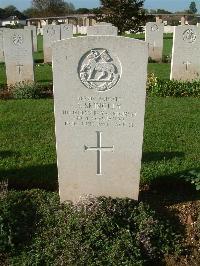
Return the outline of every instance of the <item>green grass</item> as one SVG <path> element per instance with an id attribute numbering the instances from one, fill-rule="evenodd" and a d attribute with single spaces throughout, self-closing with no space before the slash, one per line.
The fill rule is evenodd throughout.
<path id="1" fill-rule="evenodd" d="M 149 63 L 148 66 L 148 73 L 151 74 L 149 73 L 154 73 L 155 75 L 156 76 L 161 79 L 169 79 L 170 77 L 170 71 L 171 65 L 166 63 Z"/>
<path id="2" fill-rule="evenodd" d="M 36 187 L 52 189 L 57 188 L 57 176 L 55 144 L 54 129 L 53 100 L 45 99 L 47 100 L 20 100 L 0 101 L 0 158 L 0 174 L 1 178 L 8 178 L 12 187 Z M 200 139 L 200 123 L 199 116 L 200 104 L 199 99 L 191 98 L 147 98 L 145 125 L 142 171 L 142 183 L 148 183 L 161 177 L 166 179 L 180 176 L 183 171 L 200 168 L 199 161 Z"/>

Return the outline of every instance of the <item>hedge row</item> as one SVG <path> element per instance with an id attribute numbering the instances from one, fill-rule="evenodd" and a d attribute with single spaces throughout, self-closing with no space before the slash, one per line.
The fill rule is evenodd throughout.
<path id="1" fill-rule="evenodd" d="M 21 192 L 11 191 L 5 196 L 0 199 L 0 257 L 4 260 L 3 264 L 14 265 L 114 265 L 145 265 L 153 261 L 158 266 L 166 254 L 180 254 L 181 250 L 181 239 L 166 219 L 162 219 L 147 205 L 143 203 L 139 203 L 128 199 L 94 198 L 89 197 L 83 198 L 76 204 L 68 203 L 60 204 L 58 194 L 39 190 L 30 190 Z"/>

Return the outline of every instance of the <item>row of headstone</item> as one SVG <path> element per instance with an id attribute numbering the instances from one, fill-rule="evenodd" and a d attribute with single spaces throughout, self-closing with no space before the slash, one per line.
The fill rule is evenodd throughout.
<path id="1" fill-rule="evenodd" d="M 73 37 L 73 26 L 70 24 L 62 24 L 60 25 L 48 25 L 43 28 L 43 45 L 44 59 L 44 63 L 48 63 L 52 62 L 52 46 L 53 42 Z"/>
<path id="2" fill-rule="evenodd" d="M 173 80 L 189 81 L 196 80 L 200 79 L 200 28 L 196 26 L 184 25 L 186 26 L 180 26 L 174 27 L 173 44 L 171 66 L 171 70 L 170 79 Z M 146 29 L 145 40 L 148 45 L 149 57 L 156 61 L 162 61 L 163 47 L 163 40 L 164 24 L 151 22 L 146 24 Z"/>
<path id="3" fill-rule="evenodd" d="M 43 32 L 43 41 L 44 59 L 44 63 L 51 63 L 52 61 L 52 44 L 56 41 L 62 40 L 67 38 L 71 38 L 73 35 L 73 26 L 69 24 L 62 24 L 60 25 L 48 25 L 44 27 Z M 90 36 L 95 35 L 99 35 L 103 36 L 104 35 L 113 36 L 117 36 L 118 32 L 118 31 L 117 27 L 112 26 L 112 24 L 108 23 L 98 23 L 93 26 L 89 26 L 87 30 L 87 35 Z"/>

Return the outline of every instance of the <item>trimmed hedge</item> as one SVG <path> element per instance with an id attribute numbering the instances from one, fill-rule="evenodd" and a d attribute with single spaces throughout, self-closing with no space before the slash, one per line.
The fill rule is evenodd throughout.
<path id="1" fill-rule="evenodd" d="M 135 265 L 145 265 L 150 262 L 159 263 L 165 255 L 175 253 L 180 253 L 180 236 L 175 233 L 175 231 L 168 221 L 160 218 L 156 214 L 150 207 L 145 204 L 136 202 L 128 199 L 94 198 L 88 197 L 81 199 L 75 206 L 72 203 L 60 204 L 58 194 L 36 190 L 19 192 L 11 191 L 4 198 L 0 199 L 0 253 L 2 257 L 7 259 L 9 265 Z"/>
<path id="2" fill-rule="evenodd" d="M 200 81 L 184 82 L 173 80 L 163 80 L 159 79 L 153 74 L 152 74 L 148 77 L 147 88 L 147 94 L 150 96 L 157 96 L 166 97 L 170 96 L 177 97 L 191 97 L 189 96 L 196 97 L 200 97 Z"/>

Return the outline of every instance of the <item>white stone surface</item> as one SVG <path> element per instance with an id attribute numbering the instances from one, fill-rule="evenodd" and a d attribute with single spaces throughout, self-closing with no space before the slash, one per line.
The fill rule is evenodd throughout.
<path id="1" fill-rule="evenodd" d="M 142 151 L 145 105 L 145 94 L 147 70 L 148 50 L 145 42 L 129 38 L 109 36 L 90 36 L 73 38 L 53 44 L 53 68 L 55 117 L 56 127 L 57 157 L 59 177 L 59 186 L 61 201 L 71 200 L 76 201 L 82 196 L 90 194 L 96 196 L 127 197 L 138 200 Z"/>
<path id="2" fill-rule="evenodd" d="M 52 46 L 53 42 L 58 41 L 60 40 L 61 36 L 60 36 L 61 34 L 60 25 L 54 25 L 50 24 L 52 25 L 48 25 L 43 28 L 43 45 L 44 59 L 44 63 L 51 63 L 52 61 Z"/>
<path id="3" fill-rule="evenodd" d="M 34 81 L 33 53 L 32 32 L 33 31 L 27 30 L 20 29 L 16 30 L 9 30 L 4 32 L 4 49 L 6 69 L 7 80 L 7 84 L 10 85 L 20 82 L 25 81 Z"/>
<path id="4" fill-rule="evenodd" d="M 36 26 L 32 25 L 28 26 L 25 26 L 24 29 L 30 29 L 32 31 L 33 35 L 33 48 L 34 52 L 37 52 L 37 30 Z"/>
<path id="5" fill-rule="evenodd" d="M 163 46 L 163 42 L 164 24 L 162 23 L 150 22 L 146 24 L 145 39 L 146 43 L 147 42 L 149 49 L 149 57 L 156 61 L 161 61 L 162 59 Z"/>
<path id="6" fill-rule="evenodd" d="M 62 24 L 60 25 L 61 29 L 61 40 L 62 40 L 73 37 L 73 25 L 71 24 Z"/>
<path id="7" fill-rule="evenodd" d="M 200 27 L 194 26 L 184 25 L 186 26 L 179 26 L 175 28 L 173 43 L 172 55 L 171 74 L 170 78 L 172 79 L 186 81 L 199 80 L 200 78 Z"/>
<path id="8" fill-rule="evenodd" d="M 103 36 L 105 35 L 112 36 L 116 36 L 118 35 L 118 31 L 117 27 L 113 26 L 111 25 L 113 24 L 107 23 L 101 22 L 103 23 L 98 23 L 93 26 L 88 26 L 87 29 L 87 35 L 90 36 L 99 35 Z"/>

